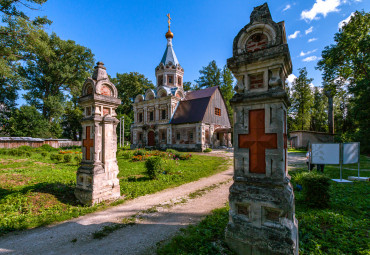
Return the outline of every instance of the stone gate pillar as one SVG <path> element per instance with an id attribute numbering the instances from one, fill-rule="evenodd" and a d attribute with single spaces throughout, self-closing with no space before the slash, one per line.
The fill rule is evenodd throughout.
<path id="1" fill-rule="evenodd" d="M 98 62 L 92 77 L 87 79 L 84 84 L 80 103 L 84 110 L 84 116 L 81 122 L 83 131 L 82 134 L 82 146 L 83 158 L 80 166 L 77 172 L 77 183 L 75 191 L 75 195 L 80 202 L 84 204 L 91 205 L 107 200 L 116 199 L 120 196 L 120 190 L 119 181 L 117 175 L 119 171 L 116 157 L 117 145 L 117 140 L 116 127 L 119 122 L 116 116 L 115 109 L 120 105 L 121 100 L 117 98 L 117 90 L 113 83 L 110 82 L 105 68 L 103 62 Z"/>
<path id="2" fill-rule="evenodd" d="M 233 48 L 233 57 L 226 62 L 238 81 L 235 88 L 237 92 L 230 102 L 234 110 L 234 182 L 230 189 L 229 204 L 230 202 L 229 221 L 226 231 L 226 240 L 230 247 L 239 254 L 298 254 L 298 224 L 295 217 L 294 196 L 287 169 L 287 128 L 286 121 L 288 98 L 285 89 L 285 80 L 292 71 L 290 55 L 286 39 L 284 22 L 275 23 L 272 19 L 267 3 L 260 6 L 255 7 L 250 17 L 250 23 L 243 28 L 234 39 Z"/>

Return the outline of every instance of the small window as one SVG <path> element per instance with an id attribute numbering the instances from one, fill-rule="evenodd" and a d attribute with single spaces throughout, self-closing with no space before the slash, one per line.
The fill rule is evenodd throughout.
<path id="1" fill-rule="evenodd" d="M 161 116 L 162 120 L 166 119 L 166 111 L 164 108 L 161 113 Z"/>
<path id="2" fill-rule="evenodd" d="M 139 140 L 142 140 L 142 133 L 139 133 Z"/>
<path id="3" fill-rule="evenodd" d="M 168 75 L 168 84 L 172 84 L 171 85 L 174 83 L 173 79 L 173 75 Z"/>
<path id="4" fill-rule="evenodd" d="M 215 115 L 220 116 L 221 116 L 221 109 L 219 108 L 215 108 Z"/>
<path id="5" fill-rule="evenodd" d="M 180 133 L 177 133 L 176 137 L 178 141 L 179 139 L 180 141 L 181 135 L 180 137 Z"/>
<path id="6" fill-rule="evenodd" d="M 181 77 L 178 77 L 178 86 L 181 86 L 182 85 L 182 81 Z"/>
<path id="7" fill-rule="evenodd" d="M 162 135 L 161 139 L 164 140 L 166 139 L 166 132 L 164 131 L 162 131 Z"/>
<path id="8" fill-rule="evenodd" d="M 161 86 L 163 85 L 163 75 L 159 75 L 158 78 L 158 85 Z"/>
<path id="9" fill-rule="evenodd" d="M 193 140 L 193 132 L 190 132 L 189 135 L 189 139 L 192 140 Z"/>
<path id="10" fill-rule="evenodd" d="M 152 112 L 154 111 L 150 112 L 150 121 L 154 121 L 154 112 Z"/>
<path id="11" fill-rule="evenodd" d="M 143 115 L 144 114 L 140 113 L 138 115 L 138 122 L 142 122 L 143 120 Z"/>

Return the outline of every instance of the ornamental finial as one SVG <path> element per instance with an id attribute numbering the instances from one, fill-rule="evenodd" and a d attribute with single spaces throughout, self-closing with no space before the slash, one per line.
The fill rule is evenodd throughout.
<path id="1" fill-rule="evenodd" d="M 169 38 L 173 38 L 173 34 L 170 29 L 170 26 L 172 18 L 171 19 L 169 12 L 166 16 L 168 17 L 168 31 L 165 36 L 166 36 L 167 40 Z"/>

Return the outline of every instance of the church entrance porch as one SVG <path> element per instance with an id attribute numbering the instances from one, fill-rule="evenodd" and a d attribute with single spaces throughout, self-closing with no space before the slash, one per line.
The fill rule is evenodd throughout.
<path id="1" fill-rule="evenodd" d="M 228 147 L 226 148 L 232 147 L 231 138 L 232 129 L 230 128 L 218 128 L 214 130 L 214 135 L 213 146 L 214 148 L 221 147 Z"/>
<path id="2" fill-rule="evenodd" d="M 155 135 L 154 131 L 149 131 L 148 134 L 148 146 L 155 146 Z"/>

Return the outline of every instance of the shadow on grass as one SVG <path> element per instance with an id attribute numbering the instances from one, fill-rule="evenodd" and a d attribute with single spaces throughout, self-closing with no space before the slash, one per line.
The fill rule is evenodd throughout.
<path id="1" fill-rule="evenodd" d="M 66 184 L 67 183 L 54 182 L 56 183 L 47 183 L 39 183 L 29 186 L 23 188 L 18 190 L 9 190 L 0 188 L 0 199 L 2 199 L 6 196 L 11 194 L 18 193 L 25 194 L 29 192 L 41 193 L 45 193 L 50 194 L 56 197 L 59 202 L 69 205 L 74 206 L 81 205 L 77 200 L 74 194 L 75 183 L 71 182 Z"/>

